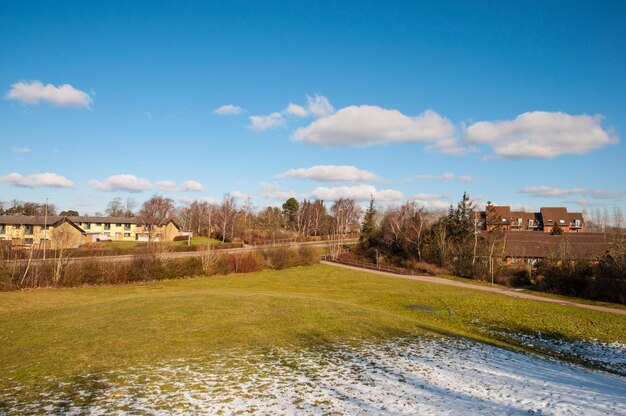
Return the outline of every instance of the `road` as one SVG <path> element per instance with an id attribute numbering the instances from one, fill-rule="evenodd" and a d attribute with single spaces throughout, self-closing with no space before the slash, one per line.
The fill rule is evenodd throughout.
<path id="1" fill-rule="evenodd" d="M 540 296 L 522 292 L 518 290 L 500 287 L 495 287 L 485 286 L 430 276 L 416 275 L 403 275 L 381 271 L 373 270 L 326 261 L 320 262 L 327 265 L 361 271 L 374 274 L 437 284 L 458 287 L 487 292 L 496 293 L 517 298 L 526 299 L 575 307 L 616 314 L 626 316 L 626 309 L 620 309 L 597 305 L 581 303 L 572 301 Z"/>

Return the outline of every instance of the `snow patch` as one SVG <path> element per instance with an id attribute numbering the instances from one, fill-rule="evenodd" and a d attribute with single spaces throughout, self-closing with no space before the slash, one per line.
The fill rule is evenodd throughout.
<path id="1" fill-rule="evenodd" d="M 142 367 L 105 375 L 94 375 L 73 388 L 68 385 L 40 397 L 38 403 L 23 403 L 14 398 L 17 389 L 0 391 L 0 403 L 7 403 L 7 414 L 21 414 L 43 409 L 48 413 L 79 414 L 231 414 L 236 413 L 273 414 L 369 414 L 373 415 L 402 414 L 613 414 L 626 414 L 626 379 L 620 376 L 596 371 L 533 355 L 510 351 L 465 340 L 412 338 L 382 342 L 303 349 L 275 349 L 267 352 L 215 355 L 202 360 L 178 360 L 155 366 Z"/>

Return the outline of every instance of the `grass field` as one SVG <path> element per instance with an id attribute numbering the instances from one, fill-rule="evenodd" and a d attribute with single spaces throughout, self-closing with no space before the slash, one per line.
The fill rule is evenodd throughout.
<path id="1" fill-rule="evenodd" d="M 222 244 L 221 240 L 211 239 L 207 237 L 197 236 L 192 237 L 190 242 L 186 241 L 178 241 L 172 242 L 172 245 L 178 246 L 191 244 L 189 245 L 205 245 L 209 242 L 214 245 L 218 245 Z M 107 247 L 116 248 L 132 248 L 144 246 L 148 243 L 145 242 L 137 241 L 106 241 L 102 243 Z"/>
<path id="2" fill-rule="evenodd" d="M 135 285 L 42 290 L 0 293 L 0 390 L 16 383 L 24 386 L 23 394 L 40 389 L 48 383 L 74 379 L 85 374 L 102 374 L 114 370 L 170 360 L 209 357 L 223 351 L 330 345 L 334 343 L 356 343 L 399 336 L 442 334 L 463 337 L 502 346 L 520 346 L 507 333 L 541 334 L 552 338 L 626 344 L 626 319 L 621 316 L 458 288 L 424 283 L 321 265 L 278 271 L 265 271 L 251 274 L 164 281 Z"/>

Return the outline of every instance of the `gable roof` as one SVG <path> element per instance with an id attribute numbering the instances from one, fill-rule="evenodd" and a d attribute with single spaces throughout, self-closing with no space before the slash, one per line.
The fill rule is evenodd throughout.
<path id="1" fill-rule="evenodd" d="M 547 225 L 559 224 L 560 225 L 569 225 L 569 218 L 566 207 L 541 207 L 540 210 L 544 227 Z"/>
<path id="2" fill-rule="evenodd" d="M 505 225 L 510 224 L 511 213 L 510 206 L 491 206 L 493 214 L 489 216 L 488 210 L 485 211 L 486 221 L 488 225 L 505 224 Z"/>

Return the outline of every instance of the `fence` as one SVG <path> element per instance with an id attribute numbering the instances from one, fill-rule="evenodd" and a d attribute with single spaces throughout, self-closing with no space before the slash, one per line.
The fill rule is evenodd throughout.
<path id="1" fill-rule="evenodd" d="M 390 273 L 405 275 L 412 275 L 414 271 L 403 268 L 392 266 L 382 265 L 373 263 L 354 260 L 348 260 L 330 256 L 324 254 L 321 259 L 324 261 L 336 263 L 361 268 L 373 270 L 377 270 Z"/>
<path id="2" fill-rule="evenodd" d="M 246 244 L 254 246 L 273 245 L 296 243 L 300 241 L 296 238 L 286 238 L 282 239 L 262 240 L 251 240 Z"/>

